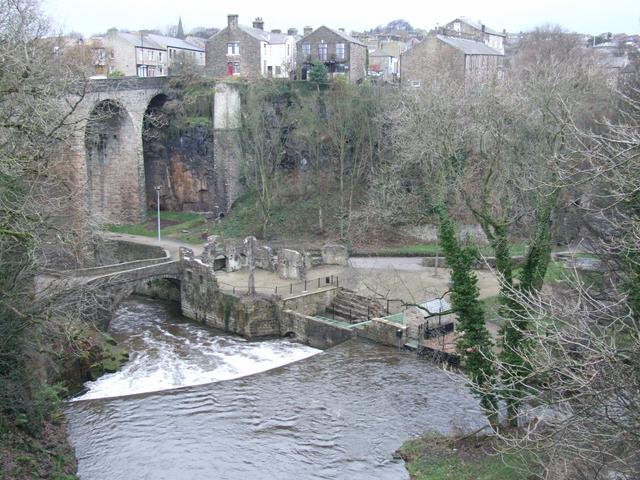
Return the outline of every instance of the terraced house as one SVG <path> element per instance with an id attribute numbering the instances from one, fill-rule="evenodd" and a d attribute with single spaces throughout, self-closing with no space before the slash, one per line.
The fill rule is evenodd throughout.
<path id="1" fill-rule="evenodd" d="M 218 78 L 233 76 L 252 79 L 260 77 L 279 78 L 289 78 L 295 68 L 295 44 L 297 33 L 296 29 L 289 29 L 285 35 L 280 30 L 264 31 L 264 21 L 260 18 L 255 19 L 252 27 L 245 26 L 238 23 L 238 15 L 228 14 L 228 26 L 215 34 L 207 40 L 206 49 L 206 68 L 209 75 Z"/>
<path id="2" fill-rule="evenodd" d="M 315 62 L 324 63 L 327 67 L 330 79 L 343 75 L 349 83 L 356 83 L 364 78 L 366 74 L 366 54 L 367 46 L 363 43 L 346 34 L 343 29 L 334 30 L 324 26 L 312 31 L 310 27 L 305 28 L 303 38 L 296 43 L 297 52 L 298 78 L 306 81 L 308 72 Z"/>
<path id="3" fill-rule="evenodd" d="M 103 37 L 93 37 L 87 42 L 96 53 L 95 69 L 97 75 L 106 75 L 118 72 L 128 76 L 148 77 L 165 76 L 170 73 L 170 68 L 176 64 L 188 59 L 197 65 L 204 65 L 204 50 L 198 46 L 177 38 L 141 32 L 121 32 L 114 30 L 109 32 Z"/>

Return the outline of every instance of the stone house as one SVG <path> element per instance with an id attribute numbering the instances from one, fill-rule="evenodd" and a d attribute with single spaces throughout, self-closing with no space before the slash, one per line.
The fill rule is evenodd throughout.
<path id="1" fill-rule="evenodd" d="M 369 55 L 369 74 L 374 73 L 381 75 L 385 80 L 390 81 L 394 80 L 398 73 L 398 57 L 389 52 L 384 49 L 377 49 Z"/>
<path id="2" fill-rule="evenodd" d="M 310 27 L 305 27 L 304 35 L 296 44 L 297 51 L 298 79 L 307 80 L 307 73 L 315 61 L 325 63 L 329 72 L 329 78 L 332 79 L 338 76 L 344 76 L 350 84 L 356 83 L 364 78 L 366 74 L 366 56 L 367 46 L 363 43 L 346 34 L 343 30 L 335 30 L 322 26 L 312 31 Z"/>
<path id="3" fill-rule="evenodd" d="M 295 44 L 297 31 L 293 29 L 288 30 L 287 34 L 283 34 L 280 30 L 264 31 L 264 23 L 261 18 L 256 18 L 251 27 L 238 24 L 238 15 L 230 14 L 228 18 L 228 23 L 226 27 L 209 38 L 206 44 L 206 69 L 209 75 L 218 78 L 230 76 L 253 79 L 260 77 L 275 78 L 288 78 L 295 69 Z"/>
<path id="4" fill-rule="evenodd" d="M 158 45 L 164 48 L 166 55 L 166 64 L 169 71 L 173 66 L 186 61 L 198 66 L 205 67 L 205 49 L 195 44 L 189 42 L 183 39 L 155 34 L 149 34 L 145 36 L 154 42 Z"/>
<path id="5" fill-rule="evenodd" d="M 103 37 L 94 37 L 89 40 L 91 46 L 96 53 L 96 74 L 108 75 L 116 71 L 120 72 L 127 76 L 149 77 L 166 76 L 172 63 L 179 58 L 187 57 L 192 58 L 196 64 L 204 65 L 204 49 L 180 39 L 160 35 L 137 32 L 127 33 L 129 32 L 110 31 Z"/>
<path id="6" fill-rule="evenodd" d="M 401 55 L 400 62 L 400 68 L 401 86 L 418 88 L 427 83 L 437 82 L 439 78 L 445 74 L 460 82 L 479 81 L 481 82 L 502 74 L 503 54 L 481 42 L 457 36 L 454 37 L 431 32 L 426 39 Z"/>
<path id="7" fill-rule="evenodd" d="M 488 27 L 479 21 L 470 20 L 464 17 L 458 17 L 444 26 L 444 34 L 450 36 L 459 36 L 481 42 L 504 55 L 505 52 L 504 43 L 506 36 L 506 32 L 499 32 Z"/>

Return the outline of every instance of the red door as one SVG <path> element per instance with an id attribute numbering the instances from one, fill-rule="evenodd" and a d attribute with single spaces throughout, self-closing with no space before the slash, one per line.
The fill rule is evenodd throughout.
<path id="1" fill-rule="evenodd" d="M 233 75 L 233 67 L 232 63 L 228 63 L 227 73 L 229 77 Z"/>

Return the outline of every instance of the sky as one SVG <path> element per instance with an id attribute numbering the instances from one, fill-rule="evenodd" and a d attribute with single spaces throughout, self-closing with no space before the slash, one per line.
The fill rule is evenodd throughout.
<path id="1" fill-rule="evenodd" d="M 267 30 L 297 28 L 300 32 L 306 24 L 315 28 L 322 25 L 359 31 L 370 29 L 396 19 L 405 19 L 417 28 L 430 29 L 438 24 L 442 25 L 461 15 L 479 20 L 493 29 L 513 32 L 526 31 L 546 23 L 558 24 L 569 31 L 590 34 L 609 32 L 640 33 L 640 0 L 511 0 L 507 1 L 487 0 L 423 1 L 407 0 L 397 2 L 373 0 L 358 2 L 346 0 L 274 0 L 270 2 L 262 0 L 110 0 L 103 2 L 80 0 L 42 0 L 44 9 L 63 32 L 81 32 L 85 37 L 104 32 L 111 27 L 133 30 L 159 28 L 177 24 L 178 18 L 182 17 L 185 32 L 197 27 L 225 27 L 228 13 L 239 14 L 239 23 L 250 26 L 255 17 L 262 16 Z"/>

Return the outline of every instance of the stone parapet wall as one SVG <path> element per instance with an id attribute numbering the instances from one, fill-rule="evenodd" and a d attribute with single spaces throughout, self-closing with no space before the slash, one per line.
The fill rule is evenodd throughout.
<path id="1" fill-rule="evenodd" d="M 356 329 L 355 328 L 356 335 L 384 345 L 395 347 L 402 347 L 407 340 L 407 327 L 384 319 L 376 318 Z M 402 334 L 399 336 L 398 332 Z"/>
<path id="2" fill-rule="evenodd" d="M 282 310 L 292 310 L 300 313 L 304 315 L 315 315 L 326 310 L 327 307 L 332 303 L 338 292 L 338 288 L 334 286 L 329 286 L 331 287 L 322 288 L 309 293 L 305 293 L 290 297 L 282 301 Z"/>

